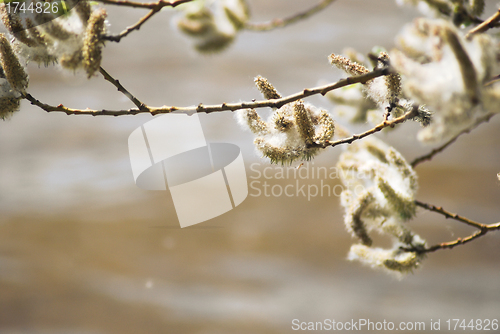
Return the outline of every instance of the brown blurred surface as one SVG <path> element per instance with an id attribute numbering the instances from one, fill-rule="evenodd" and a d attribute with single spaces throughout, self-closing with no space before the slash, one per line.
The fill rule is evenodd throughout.
<path id="1" fill-rule="evenodd" d="M 152 118 L 146 115 L 114 118 L 48 114 L 25 103 L 11 121 L 0 123 L 0 333 L 289 333 L 294 319 L 309 321 L 367 319 L 375 321 L 425 321 L 428 333 L 430 320 L 441 319 L 442 328 L 446 319 L 500 319 L 500 234 L 494 233 L 463 247 L 429 254 L 422 268 L 401 281 L 344 259 L 353 241 L 343 227 L 342 211 L 338 198 L 327 196 L 311 198 L 296 197 L 250 196 L 236 209 L 204 223 L 180 230 L 169 193 L 144 191 L 134 185 L 128 159 L 127 136 L 137 127 Z M 227 52 L 209 57 L 196 55 L 186 40 L 171 28 L 169 12 L 162 13 L 118 44 L 106 45 L 103 67 L 141 99 L 152 105 L 193 105 L 248 100 L 259 97 L 251 82 L 257 73 L 268 77 L 284 95 L 315 86 L 319 80 L 336 80 L 341 75 L 327 64 L 326 56 L 351 45 L 366 54 L 375 44 L 391 48 L 393 36 L 415 12 L 398 8 L 390 1 L 338 1 L 322 14 L 288 28 L 266 33 L 243 32 Z M 499 136 L 500 120 L 495 118 L 457 141 L 449 150 L 417 168 L 420 181 L 419 199 L 487 224 L 499 221 L 500 183 L 495 176 L 500 171 Z M 30 93 L 46 102 L 84 108 L 130 108 L 130 103 L 107 82 L 30 65 Z M 240 130 L 230 113 L 201 115 L 207 141 L 235 143 L 242 148 L 249 176 L 253 176 L 250 165 L 256 162 L 268 167 L 254 152 L 251 135 Z M 468 235 L 471 229 L 432 213 L 419 211 L 419 216 L 409 225 L 431 244 Z M 380 135 L 409 159 L 431 150 L 415 142 L 417 127 L 407 124 L 395 131 Z M 258 1 L 252 1 L 255 22 L 285 16 L 310 5 L 310 1 Z M 144 12 L 111 8 L 109 19 L 114 33 L 133 23 Z M 314 161 L 315 166 L 334 166 L 340 150 L 330 149 Z M 310 101 L 331 109 L 327 100 L 316 97 Z M 271 180 L 272 184 L 286 185 L 296 180 Z M 311 185 L 319 181 L 299 180 Z"/>

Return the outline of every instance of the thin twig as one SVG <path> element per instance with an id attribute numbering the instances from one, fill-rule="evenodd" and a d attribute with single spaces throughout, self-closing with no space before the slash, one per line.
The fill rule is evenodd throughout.
<path id="1" fill-rule="evenodd" d="M 473 227 L 480 229 L 484 228 L 486 225 L 476 222 L 464 217 L 457 215 L 459 214 L 452 213 L 443 209 L 442 207 L 439 207 L 429 204 L 416 200 L 415 199 L 415 204 L 430 211 L 442 214 L 443 215 L 447 218 L 450 218 L 456 220 Z"/>
<path id="2" fill-rule="evenodd" d="M 335 1 L 336 0 L 324 0 L 307 10 L 293 15 L 289 17 L 282 19 L 276 18 L 269 22 L 263 23 L 245 23 L 245 29 L 256 31 L 268 31 L 272 30 L 276 28 L 281 28 L 307 18 L 322 10 Z"/>
<path id="3" fill-rule="evenodd" d="M 404 122 L 416 116 L 418 112 L 418 106 L 414 106 L 412 110 L 397 118 L 393 119 L 389 121 L 385 120 L 373 128 L 362 133 L 361 134 L 353 135 L 350 137 L 341 139 L 331 142 L 324 144 L 312 144 L 311 147 L 323 147 L 321 148 L 330 147 L 334 147 L 341 144 L 346 144 L 344 143 L 350 144 L 355 141 L 363 138 L 373 134 L 382 130 L 388 127 L 393 127 L 397 124 Z"/>
<path id="4" fill-rule="evenodd" d="M 463 130 L 457 134 L 445 143 L 439 147 L 434 149 L 430 152 L 413 160 L 411 163 L 411 166 L 414 167 L 421 163 L 432 159 L 436 155 L 440 153 L 453 143 L 462 135 L 470 132 L 482 123 L 487 122 L 496 114 L 490 113 L 480 118 L 473 124 L 467 128 Z"/>
<path id="5" fill-rule="evenodd" d="M 175 7 L 184 3 L 194 1 L 192 0 L 186 0 L 168 1 L 160 0 L 155 3 L 144 3 L 128 1 L 116 0 L 96 0 L 105 4 L 125 6 L 136 8 L 141 8 L 150 9 L 150 12 L 143 17 L 137 22 L 133 25 L 128 27 L 117 35 L 106 35 L 102 37 L 103 40 L 107 40 L 115 42 L 120 42 L 120 40 L 135 30 L 139 30 L 144 23 L 157 13 L 164 7 Z"/>
<path id="6" fill-rule="evenodd" d="M 28 100 L 33 104 L 48 112 L 63 112 L 69 115 L 91 115 L 95 116 L 106 115 L 116 116 L 127 115 L 133 115 L 141 113 L 149 113 L 153 115 L 171 113 L 181 113 L 190 114 L 198 112 L 201 113 L 208 113 L 224 111 L 233 111 L 243 109 L 271 107 L 272 108 L 279 108 L 286 104 L 311 96 L 320 94 L 323 95 L 332 90 L 358 83 L 364 83 L 377 77 L 390 74 L 390 68 L 385 68 L 375 69 L 374 71 L 358 76 L 354 76 L 339 80 L 338 82 L 310 89 L 304 89 L 303 91 L 278 99 L 236 103 L 224 103 L 217 105 L 210 105 L 206 106 L 201 103 L 197 106 L 179 107 L 173 106 L 151 107 L 144 104 L 142 108 L 133 108 L 126 110 L 117 110 L 75 109 L 66 107 L 61 104 L 57 106 L 53 106 L 39 101 L 30 94 L 26 94 L 22 97 Z"/>
<path id="7" fill-rule="evenodd" d="M 438 213 L 443 215 L 447 218 L 450 218 L 461 222 L 478 229 L 476 232 L 464 238 L 458 238 L 455 240 L 449 242 L 445 242 L 428 247 L 423 249 L 401 247 L 402 250 L 409 251 L 420 253 L 427 253 L 436 251 L 440 249 L 450 249 L 456 247 L 456 246 L 465 244 L 474 240 L 486 234 L 491 231 L 500 230 L 500 222 L 498 223 L 488 225 L 476 222 L 469 219 L 450 212 L 445 210 L 441 207 L 436 207 L 436 206 L 421 202 L 416 199 L 415 204 L 430 211 Z"/>
<path id="8" fill-rule="evenodd" d="M 467 33 L 466 38 L 469 39 L 475 34 L 484 32 L 496 26 L 500 21 L 500 9 L 498 9 L 498 11 L 486 20 L 471 30 Z"/>
<path id="9" fill-rule="evenodd" d="M 175 7 L 184 3 L 191 2 L 195 0 L 182 0 L 168 1 L 160 0 L 156 2 L 145 3 L 143 2 L 137 2 L 125 0 L 95 0 L 98 2 L 109 5 L 114 5 L 128 7 L 138 8 L 153 9 L 157 7 Z"/>
<path id="10" fill-rule="evenodd" d="M 141 26 L 155 14 L 161 9 L 152 9 L 152 10 L 133 25 L 128 27 L 117 35 L 106 35 L 102 36 L 102 39 L 114 42 L 120 42 L 121 39 L 125 37 L 130 33 L 135 30 L 139 30 Z"/>
<path id="11" fill-rule="evenodd" d="M 457 238 L 456 240 L 448 242 L 444 242 L 424 249 L 419 251 L 419 253 L 427 253 L 436 251 L 440 249 L 451 249 L 459 245 L 465 244 L 487 234 L 489 231 L 498 230 L 500 229 L 500 223 L 493 224 L 487 225 L 486 224 L 485 228 L 477 231 L 473 234 L 464 238 Z"/>
<path id="12" fill-rule="evenodd" d="M 500 81 L 500 75 L 496 75 L 496 76 L 492 78 L 487 82 L 483 85 L 486 87 L 491 85 L 499 81 Z"/>
<path id="13" fill-rule="evenodd" d="M 61 104 L 54 106 L 44 103 L 35 98 L 31 94 L 27 93 L 21 97 L 31 102 L 32 105 L 35 105 L 48 112 L 63 112 L 69 115 L 91 115 L 95 116 L 100 115 L 114 116 L 127 115 L 134 115 L 140 113 L 148 112 L 150 110 L 145 107 L 142 109 L 133 108 L 126 110 L 119 110 L 121 111 L 103 109 L 99 110 L 85 109 L 76 109 L 68 108 Z"/>
<path id="14" fill-rule="evenodd" d="M 115 79 L 107 72 L 101 67 L 100 68 L 100 73 L 103 75 L 104 79 L 110 82 L 122 93 L 128 98 L 141 110 L 145 108 L 145 104 L 140 101 L 126 89 L 121 85 L 119 81 Z"/>

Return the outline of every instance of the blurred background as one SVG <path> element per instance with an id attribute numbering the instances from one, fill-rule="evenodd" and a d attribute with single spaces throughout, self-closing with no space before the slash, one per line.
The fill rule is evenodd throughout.
<path id="1" fill-rule="evenodd" d="M 426 332 L 430 331 L 430 322 L 440 320 L 443 332 L 447 319 L 500 319 L 500 233 L 492 233 L 468 245 L 429 254 L 421 269 L 401 280 L 345 259 L 353 240 L 343 227 L 343 211 L 336 196 L 259 196 L 252 188 L 247 199 L 235 209 L 219 217 L 181 230 L 169 192 L 144 191 L 135 186 L 128 156 L 127 139 L 132 131 L 153 118 L 148 115 L 113 117 L 70 116 L 60 113 L 47 113 L 25 102 L 10 121 L 0 122 L 0 333 L 200 333 L 292 333 L 292 319 L 309 322 L 328 320 L 347 321 L 355 320 L 426 322 Z M 323 80 L 332 82 L 344 75 L 327 64 L 327 56 L 351 46 L 366 55 L 375 44 L 390 49 L 397 31 L 419 13 L 410 8 L 399 8 L 390 0 L 339 0 L 318 15 L 291 26 L 265 33 L 243 32 L 226 52 L 205 57 L 194 52 L 190 41 L 173 29 L 171 18 L 176 14 L 168 10 L 153 17 L 147 24 L 118 43 L 106 43 L 102 66 L 140 99 L 151 106 L 213 104 L 261 99 L 252 82 L 256 74 L 266 76 L 284 96 L 316 85 Z M 500 170 L 499 137 L 500 119 L 494 118 L 433 159 L 417 167 L 420 183 L 418 198 L 483 223 L 499 222 L 500 181 L 495 177 Z M 82 108 L 128 109 L 133 105 L 101 76 L 87 80 L 84 74 L 75 74 L 29 64 L 31 95 L 47 103 Z M 249 179 L 284 186 L 295 183 L 297 179 L 258 179 L 258 171 L 271 166 L 254 151 L 252 134 L 240 130 L 231 112 L 200 115 L 208 142 L 226 142 L 241 146 Z M 475 232 L 464 225 L 421 210 L 409 226 L 431 244 L 452 240 Z M 251 0 L 252 21 L 260 22 L 293 14 L 312 5 L 308 0 Z M 415 141 L 418 125 L 409 123 L 378 136 L 394 146 L 409 160 L 433 149 Z M 117 33 L 138 20 L 146 11 L 107 6 L 111 32 Z M 342 149 L 338 147 L 327 150 L 305 168 L 334 167 Z M 335 107 L 324 98 L 316 97 L 306 100 L 330 111 Z M 320 184 L 320 179 L 300 179 L 301 184 Z M 368 129 L 368 125 L 349 128 L 356 132 Z M 338 179 L 322 180 L 332 186 L 339 184 Z M 490 14 L 496 2 L 489 1 Z M 270 110 L 260 110 L 261 115 L 268 115 Z"/>

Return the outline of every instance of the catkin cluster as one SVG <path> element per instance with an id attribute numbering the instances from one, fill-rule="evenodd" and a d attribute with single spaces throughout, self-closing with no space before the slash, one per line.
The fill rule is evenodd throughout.
<path id="1" fill-rule="evenodd" d="M 340 157 L 337 167 L 342 171 L 341 178 L 345 188 L 341 195 L 341 203 L 345 210 L 345 227 L 361 242 L 351 247 L 349 259 L 358 260 L 371 266 L 385 269 L 396 274 L 407 273 L 418 267 L 422 257 L 416 252 L 408 252 L 401 249 L 402 246 L 414 249 L 424 248 L 425 242 L 417 235 L 412 232 L 404 223 L 415 216 L 416 208 L 414 200 L 417 189 L 417 177 L 412 168 L 398 152 L 377 139 L 371 137 L 360 142 L 353 143 Z M 373 247 L 373 242 L 369 232 L 373 230 L 391 236 L 394 240 L 392 249 L 387 250 Z"/>
<path id="2" fill-rule="evenodd" d="M 343 87 L 342 89 L 329 92 L 327 96 L 336 106 L 335 110 L 339 116 L 347 116 L 352 123 L 364 123 L 368 121 L 373 124 L 378 124 L 382 122 L 389 111 L 393 117 L 398 117 L 412 110 L 415 103 L 403 95 L 401 76 L 397 73 L 391 73 L 391 74 L 370 80 L 364 84 L 360 84 Z M 367 63 L 365 64 L 363 56 L 350 48 L 344 51 L 349 56 L 347 57 L 341 55 L 331 54 L 329 58 L 330 63 L 350 75 L 353 76 L 364 74 L 369 72 Z M 431 114 L 424 105 L 420 105 L 412 120 L 420 122 L 422 126 L 426 126 L 430 124 Z M 380 51 L 373 64 L 372 69 L 390 67 L 390 57 L 388 53 L 384 51 Z"/>
<path id="3" fill-rule="evenodd" d="M 485 6 L 485 0 L 395 0 L 400 5 L 409 4 L 415 6 L 425 15 L 432 16 L 432 17 L 439 16 L 451 18 L 452 22 L 457 26 L 470 24 L 475 19 L 483 13 Z"/>
<path id="4" fill-rule="evenodd" d="M 487 113 L 500 112 L 500 86 L 499 82 L 487 84 L 498 73 L 499 65 L 498 58 L 500 54 L 497 43 L 489 36 L 485 34 L 477 34 L 468 39 L 449 22 L 441 19 L 435 20 L 420 18 L 404 28 L 403 32 L 397 37 L 398 50 L 391 51 L 391 65 L 402 75 L 403 81 L 402 89 L 405 96 L 419 104 L 426 105 L 433 113 L 433 119 L 430 126 L 420 131 L 418 138 L 423 141 L 437 141 L 451 138 L 472 124 Z"/>
<path id="5" fill-rule="evenodd" d="M 178 7 L 182 11 L 182 15 L 177 21 L 177 26 L 182 32 L 196 40 L 195 45 L 195 49 L 202 53 L 211 53 L 221 51 L 231 44 L 235 37 L 238 31 L 242 29 L 249 18 L 249 10 L 245 0 L 197 0 L 184 4 Z"/>
<path id="6" fill-rule="evenodd" d="M 99 70 L 103 43 L 102 37 L 106 30 L 105 25 L 106 13 L 104 9 L 92 10 L 88 1 L 67 0 L 65 4 L 74 9 L 59 17 L 50 14 L 34 12 L 32 16 L 22 16 L 7 9 L 5 3 L 0 3 L 0 15 L 5 26 L 11 35 L 12 39 L 0 33 L 0 58 L 1 62 L 0 81 L 0 117 L 5 118 L 18 109 L 20 99 L 28 85 L 28 76 L 26 72 L 26 63 L 33 62 L 47 66 L 58 62 L 63 68 L 74 70 L 81 68 L 85 70 L 89 78 Z"/>
<path id="7" fill-rule="evenodd" d="M 394 73 L 389 75 L 376 78 L 371 80 L 364 84 L 367 95 L 370 98 L 382 108 L 392 104 L 396 104 L 401 96 L 401 80 L 398 74 Z M 348 74 L 352 76 L 360 75 L 370 72 L 366 66 L 358 63 L 346 57 L 340 55 L 330 54 L 329 59 L 330 63 L 343 70 Z M 383 67 L 389 65 L 389 55 L 385 52 L 380 52 L 378 59 L 380 60 L 375 65 L 375 67 Z"/>
<path id="8" fill-rule="evenodd" d="M 0 68 L 0 118 L 5 119 L 11 115 L 15 111 L 19 110 L 21 96 L 25 91 L 28 85 L 28 76 L 23 66 L 14 52 L 9 41 L 4 34 L 0 34 L 0 61 L 2 66 Z"/>
<path id="9" fill-rule="evenodd" d="M 253 109 L 240 111 L 236 113 L 238 120 L 244 127 L 248 128 L 257 136 L 254 143 L 263 156 L 269 158 L 272 163 L 289 164 L 297 160 L 309 160 L 320 152 L 321 146 L 325 145 L 333 136 L 335 127 L 333 120 L 326 111 L 320 110 L 309 104 L 305 104 L 301 99 L 275 110 L 266 123 Z M 255 80 L 256 85 L 266 99 L 277 99 L 282 97 L 271 84 L 265 78 L 258 76 Z"/>

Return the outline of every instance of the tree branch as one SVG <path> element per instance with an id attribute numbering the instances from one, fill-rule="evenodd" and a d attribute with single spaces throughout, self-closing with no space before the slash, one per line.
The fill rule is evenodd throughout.
<path id="1" fill-rule="evenodd" d="M 272 108 L 279 108 L 286 104 L 311 96 L 320 94 L 323 95 L 332 90 L 358 83 L 364 83 L 377 77 L 390 74 L 390 68 L 384 67 L 362 75 L 345 78 L 331 84 L 309 89 L 304 89 L 303 91 L 278 99 L 236 103 L 224 103 L 217 105 L 210 105 L 206 106 L 202 104 L 196 106 L 180 107 L 172 106 L 152 107 L 145 105 L 141 108 L 133 108 L 126 110 L 117 110 L 75 109 L 66 107 L 61 104 L 57 106 L 53 106 L 39 101 L 30 94 L 23 95 L 23 97 L 35 105 L 48 112 L 63 112 L 69 115 L 91 115 L 95 116 L 108 115 L 114 116 L 129 115 L 134 115 L 140 113 L 149 113 L 153 115 L 171 113 L 181 113 L 190 114 L 198 112 L 210 113 L 224 111 L 233 111 L 243 109 L 271 107 Z M 374 132 L 382 130 L 380 129 Z"/>
<path id="2" fill-rule="evenodd" d="M 486 234 L 491 231 L 500 230 L 500 222 L 498 223 L 488 225 L 476 222 L 467 218 L 458 215 L 445 210 L 441 207 L 436 207 L 436 206 L 421 202 L 416 199 L 415 204 L 427 210 L 438 213 L 445 216 L 446 218 L 450 218 L 458 221 L 478 229 L 476 232 L 464 238 L 458 238 L 455 240 L 449 242 L 445 242 L 432 246 L 422 249 L 402 247 L 403 250 L 408 251 L 420 253 L 427 253 L 436 251 L 440 249 L 451 249 L 459 245 L 462 245 L 472 241 Z"/>
<path id="3" fill-rule="evenodd" d="M 500 9 L 498 9 L 498 11 L 486 20 L 474 28 L 469 31 L 466 36 L 467 39 L 469 39 L 475 34 L 484 32 L 490 29 L 491 28 L 498 26 L 497 25 L 500 21 Z"/>
<path id="4" fill-rule="evenodd" d="M 130 33 L 135 30 L 139 30 L 141 26 L 155 14 L 160 10 L 158 10 L 152 9 L 148 14 L 141 18 L 138 22 L 133 25 L 128 27 L 117 35 L 106 35 L 102 36 L 102 40 L 106 40 L 114 42 L 120 42 L 121 39 L 125 37 Z"/>
<path id="5" fill-rule="evenodd" d="M 446 148 L 452 144 L 462 135 L 470 132 L 482 123 L 487 122 L 496 114 L 490 113 L 483 117 L 479 118 L 476 122 L 467 128 L 463 130 L 456 135 L 445 143 L 439 147 L 434 149 L 429 153 L 414 159 L 411 163 L 411 165 L 414 169 L 418 164 L 430 160 L 436 155 L 440 153 L 446 149 Z"/>
<path id="6" fill-rule="evenodd" d="M 155 3 L 143 3 L 130 1 L 116 0 L 96 0 L 105 4 L 131 7 L 136 8 L 141 8 L 150 9 L 150 12 L 143 17 L 136 23 L 133 25 L 128 27 L 117 35 L 106 35 L 102 37 L 103 40 L 107 40 L 115 42 L 121 42 L 119 41 L 130 33 L 135 30 L 139 30 L 141 26 L 164 7 L 175 7 L 184 3 L 191 2 L 194 0 L 184 0 L 168 1 L 160 0 Z"/>
<path id="7" fill-rule="evenodd" d="M 320 147 L 324 148 L 329 147 L 334 147 L 341 144 L 346 144 L 344 143 L 350 144 L 355 141 L 363 138 L 373 134 L 382 130 L 388 127 L 393 127 L 397 124 L 404 122 L 416 116 L 418 112 L 418 106 L 414 106 L 412 110 L 399 117 L 389 121 L 385 120 L 381 123 L 373 128 L 362 133 L 357 135 L 353 135 L 350 137 L 337 140 L 332 142 L 328 142 L 326 145 L 313 143 L 310 147 Z"/>
<path id="8" fill-rule="evenodd" d="M 322 10 L 335 1 L 336 0 L 322 0 L 321 2 L 307 10 L 293 15 L 289 17 L 282 19 L 276 18 L 269 22 L 265 23 L 245 23 L 245 29 L 256 31 L 268 31 L 272 30 L 276 28 L 281 28 L 307 18 Z"/>
<path id="9" fill-rule="evenodd" d="M 121 85 L 119 81 L 115 79 L 110 75 L 101 67 L 100 68 L 100 73 L 103 75 L 104 79 L 110 82 L 121 92 L 128 98 L 141 110 L 145 108 L 145 104 L 140 101 Z"/>
<path id="10" fill-rule="evenodd" d="M 191 2 L 195 0 L 182 0 L 168 1 L 160 0 L 156 2 L 145 3 L 143 2 L 137 2 L 125 0 L 95 0 L 98 2 L 109 5 L 115 5 L 120 6 L 137 8 L 154 9 L 158 7 L 162 8 L 165 7 L 175 7 L 184 3 Z"/>
<path id="11" fill-rule="evenodd" d="M 452 213 L 443 209 L 442 207 L 436 207 L 436 206 L 415 200 L 415 204 L 427 210 L 438 213 L 444 215 L 447 219 L 450 218 L 456 220 L 473 227 L 480 229 L 484 228 L 486 225 L 476 222 L 464 217 L 457 215 L 459 214 Z"/>

